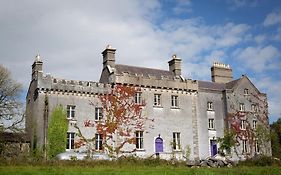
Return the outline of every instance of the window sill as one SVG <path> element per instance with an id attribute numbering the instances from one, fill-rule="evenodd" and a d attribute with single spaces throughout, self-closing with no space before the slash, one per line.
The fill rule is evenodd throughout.
<path id="1" fill-rule="evenodd" d="M 216 129 L 214 128 L 208 128 L 209 131 L 216 131 Z"/>
<path id="2" fill-rule="evenodd" d="M 207 111 L 215 111 L 212 109 L 207 109 Z"/>
<path id="3" fill-rule="evenodd" d="M 172 105 L 171 109 L 181 109 L 179 107 L 173 106 Z"/>
<path id="4" fill-rule="evenodd" d="M 147 150 L 143 149 L 136 149 L 136 152 L 145 152 Z"/>
<path id="5" fill-rule="evenodd" d="M 157 108 L 163 108 L 163 106 L 157 106 L 155 105 L 152 107 Z"/>
<path id="6" fill-rule="evenodd" d="M 177 153 L 181 153 L 183 151 L 180 149 L 173 149 L 173 152 Z"/>

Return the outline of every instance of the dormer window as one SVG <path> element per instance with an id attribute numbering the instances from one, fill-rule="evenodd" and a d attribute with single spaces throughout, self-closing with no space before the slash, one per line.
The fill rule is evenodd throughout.
<path id="1" fill-rule="evenodd" d="M 244 96 L 248 96 L 249 94 L 249 89 L 245 88 L 244 91 Z"/>

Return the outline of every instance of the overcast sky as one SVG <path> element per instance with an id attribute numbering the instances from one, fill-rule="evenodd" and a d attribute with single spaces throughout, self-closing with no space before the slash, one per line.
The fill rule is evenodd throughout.
<path id="1" fill-rule="evenodd" d="M 263 92 L 268 94 L 270 121 L 274 121 L 280 116 L 281 108 L 281 1 L 277 0 L 214 0 L 210 1 L 202 0 L 193 1 L 189 0 L 149 0 L 145 1 L 129 0 L 104 0 L 100 1 L 90 0 L 77 1 L 71 0 L 0 0 L 0 63 L 10 69 L 14 78 L 24 84 L 25 94 L 31 80 L 31 66 L 37 53 L 41 55 L 44 64 L 43 71 L 59 78 L 98 81 L 102 66 L 102 57 L 101 53 L 109 43 L 116 49 L 116 63 L 164 69 L 168 69 L 168 61 L 174 53 L 183 60 L 182 70 L 184 77 L 202 80 L 210 80 L 210 67 L 214 61 L 220 61 L 231 65 L 234 72 L 234 78 L 239 78 L 243 74 L 247 74 L 257 87 Z"/>

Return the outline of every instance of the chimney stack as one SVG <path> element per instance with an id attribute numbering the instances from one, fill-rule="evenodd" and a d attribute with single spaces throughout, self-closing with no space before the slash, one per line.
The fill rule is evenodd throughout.
<path id="1" fill-rule="evenodd" d="M 175 53 L 172 57 L 172 59 L 168 62 L 169 64 L 169 71 L 173 72 L 175 76 L 180 76 L 181 74 L 181 60 L 179 57 L 178 59 Z"/>
<path id="2" fill-rule="evenodd" d="M 232 71 L 232 70 L 229 65 L 223 64 L 224 63 L 214 62 L 212 68 L 211 66 L 211 70 L 212 82 L 221 83 L 227 83 L 233 80 Z"/>
<path id="3" fill-rule="evenodd" d="M 103 68 L 107 67 L 108 65 L 112 68 L 115 68 L 115 53 L 116 49 L 114 47 L 113 49 L 111 45 L 107 45 L 106 49 L 102 52 L 103 58 Z"/>

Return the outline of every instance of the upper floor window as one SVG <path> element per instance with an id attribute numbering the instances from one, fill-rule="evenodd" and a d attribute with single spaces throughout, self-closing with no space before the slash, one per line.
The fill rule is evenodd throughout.
<path id="1" fill-rule="evenodd" d="M 70 150 L 73 149 L 74 149 L 74 137 L 75 133 L 73 132 L 67 132 L 67 140 L 66 149 Z"/>
<path id="2" fill-rule="evenodd" d="M 75 116 L 75 106 L 73 105 L 67 105 L 67 119 L 73 119 Z"/>
<path id="3" fill-rule="evenodd" d="M 154 94 L 154 106 L 161 106 L 161 94 Z"/>
<path id="4" fill-rule="evenodd" d="M 102 141 L 103 143 L 102 138 L 102 134 L 95 134 L 95 149 L 98 150 L 102 150 Z"/>
<path id="5" fill-rule="evenodd" d="M 180 150 L 181 149 L 180 144 L 180 133 L 178 132 L 173 132 L 173 149 L 176 150 Z"/>
<path id="6" fill-rule="evenodd" d="M 257 120 L 253 120 L 253 129 L 256 129 L 257 125 Z"/>
<path id="7" fill-rule="evenodd" d="M 207 102 L 207 110 L 213 110 L 213 102 Z"/>
<path id="8" fill-rule="evenodd" d="M 174 107 L 179 107 L 178 98 L 178 96 L 176 95 L 172 95 L 171 98 L 171 106 Z"/>
<path id="9" fill-rule="evenodd" d="M 135 103 L 137 104 L 141 104 L 141 92 L 136 92 L 135 95 Z"/>
<path id="10" fill-rule="evenodd" d="M 98 121 L 102 119 L 103 117 L 103 112 L 101 107 L 96 107 L 95 110 L 95 120 Z"/>
<path id="11" fill-rule="evenodd" d="M 240 103 L 239 106 L 239 111 L 245 111 L 245 104 L 244 103 Z"/>
<path id="12" fill-rule="evenodd" d="M 241 120 L 241 124 L 240 128 L 241 130 L 245 130 L 246 128 L 246 120 Z"/>
<path id="13" fill-rule="evenodd" d="M 244 90 L 244 94 L 245 96 L 249 95 L 249 89 L 245 88 Z"/>
<path id="14" fill-rule="evenodd" d="M 208 121 L 208 128 L 211 129 L 215 129 L 215 119 L 213 118 L 209 118 Z"/>
<path id="15" fill-rule="evenodd" d="M 136 131 L 136 149 L 143 149 L 143 131 Z"/>
<path id="16" fill-rule="evenodd" d="M 258 112 L 258 106 L 256 104 L 252 104 L 251 107 L 252 112 Z"/>

